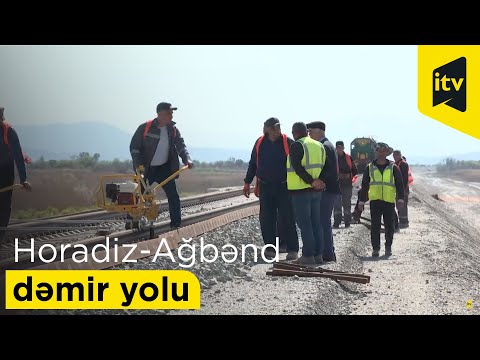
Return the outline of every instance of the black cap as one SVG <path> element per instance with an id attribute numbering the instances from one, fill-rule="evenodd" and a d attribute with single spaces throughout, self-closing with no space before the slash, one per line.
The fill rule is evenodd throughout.
<path id="1" fill-rule="evenodd" d="M 272 128 L 278 126 L 280 126 L 280 123 L 278 119 L 274 117 L 271 117 L 264 122 L 264 126 L 267 127 Z"/>
<path id="2" fill-rule="evenodd" d="M 312 122 L 307 124 L 307 128 L 310 129 L 320 129 L 324 131 L 325 131 L 325 123 L 318 121 L 314 122 Z"/>
<path id="3" fill-rule="evenodd" d="M 162 102 L 157 105 L 156 111 L 158 114 L 158 112 L 167 110 L 172 111 L 177 110 L 177 107 L 171 107 L 173 106 L 169 103 L 165 102 Z"/>
<path id="4" fill-rule="evenodd" d="M 344 142 L 342 141 L 337 141 L 336 144 L 336 146 L 340 146 L 344 147 Z"/>
<path id="5" fill-rule="evenodd" d="M 388 149 L 389 154 L 387 156 L 392 154 L 393 152 L 393 148 L 389 147 L 388 144 L 382 142 L 378 142 L 376 145 L 375 149 L 376 151 L 380 149 L 384 148 Z"/>

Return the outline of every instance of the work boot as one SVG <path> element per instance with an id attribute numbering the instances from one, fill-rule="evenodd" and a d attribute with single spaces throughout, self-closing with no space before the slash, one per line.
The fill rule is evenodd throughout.
<path id="1" fill-rule="evenodd" d="M 298 259 L 298 253 L 296 252 L 289 252 L 286 257 L 287 262 L 288 261 L 292 261 Z"/>
<path id="2" fill-rule="evenodd" d="M 295 264 L 304 265 L 312 265 L 316 264 L 315 258 L 312 256 L 306 256 L 302 255 L 301 257 L 294 261 Z"/>
<path id="3" fill-rule="evenodd" d="M 345 228 L 349 228 L 350 227 L 350 223 L 345 223 Z"/>
<path id="4" fill-rule="evenodd" d="M 276 253 L 275 251 L 271 249 L 267 249 L 266 251 L 265 249 L 264 255 L 266 259 L 272 259 L 276 257 Z"/>
<path id="5" fill-rule="evenodd" d="M 404 228 L 408 228 L 409 226 L 409 224 L 407 223 L 399 223 L 399 227 L 400 229 Z"/>
<path id="6" fill-rule="evenodd" d="M 314 257 L 315 259 L 315 263 L 318 264 L 322 264 L 324 263 L 324 259 L 322 255 L 318 255 Z"/>
<path id="7" fill-rule="evenodd" d="M 323 256 L 323 262 L 336 262 L 336 256 L 334 253 L 333 257 L 331 257 Z"/>
<path id="8" fill-rule="evenodd" d="M 385 249 L 385 256 L 390 256 L 392 255 L 392 251 L 391 246 L 386 246 Z"/>
<path id="9" fill-rule="evenodd" d="M 377 249 L 373 249 L 372 253 L 372 257 L 379 257 L 379 250 Z"/>
<path id="10" fill-rule="evenodd" d="M 340 225 L 340 222 L 334 222 L 333 226 L 331 227 L 337 229 L 338 229 Z"/>
<path id="11" fill-rule="evenodd" d="M 125 229 L 127 230 L 138 229 L 139 227 L 139 221 L 127 220 L 125 224 Z"/>

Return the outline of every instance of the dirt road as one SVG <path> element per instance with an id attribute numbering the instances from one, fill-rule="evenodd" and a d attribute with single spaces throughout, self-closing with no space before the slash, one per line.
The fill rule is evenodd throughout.
<path id="1" fill-rule="evenodd" d="M 326 279 L 300 278 L 274 278 L 265 276 L 265 272 L 271 265 L 260 264 L 252 266 L 250 282 L 240 281 L 225 283 L 202 292 L 202 307 L 200 311 L 188 312 L 193 314 L 480 314 L 480 225 L 479 221 L 480 201 L 480 183 L 471 183 L 439 178 L 437 174 L 427 169 L 416 169 L 415 174 L 415 183 L 412 189 L 409 206 L 410 227 L 395 234 L 392 257 L 383 257 L 383 233 L 381 257 L 371 258 L 370 231 L 362 224 L 356 224 L 347 229 L 342 227 L 335 231 L 335 243 L 339 262 L 324 267 L 371 275 L 371 283 L 364 285 L 336 282 Z M 369 218 L 368 205 L 363 215 Z M 257 219 L 250 219 L 258 228 Z M 433 198 L 436 193 L 440 200 Z"/>
<path id="2" fill-rule="evenodd" d="M 367 286 L 372 292 L 362 299 L 354 302 L 352 314 L 480 314 L 480 238 L 480 224 L 479 219 L 480 201 L 480 184 L 440 178 L 432 171 L 416 171 L 415 176 L 415 183 L 412 189 L 409 211 L 410 227 L 395 235 L 392 257 L 375 261 L 364 260 L 364 268 L 371 269 L 371 283 Z M 466 303 L 473 300 L 472 308 Z"/>

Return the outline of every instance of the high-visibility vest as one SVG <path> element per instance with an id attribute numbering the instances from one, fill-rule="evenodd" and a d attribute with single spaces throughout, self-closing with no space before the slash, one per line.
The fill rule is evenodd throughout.
<path id="1" fill-rule="evenodd" d="M 6 146 L 7 146 L 10 156 L 13 158 L 13 153 L 10 145 L 8 139 L 8 133 L 11 126 L 8 122 L 4 121 L 3 120 L 2 124 L 4 132 L 3 135 L 3 141 Z M 29 164 L 33 161 L 32 160 L 27 154 L 23 153 L 23 157 L 25 164 Z"/>
<path id="2" fill-rule="evenodd" d="M 407 162 L 405 162 L 402 158 L 397 164 L 397 165 L 400 169 L 400 165 L 403 161 L 406 165 L 407 163 L 408 171 L 408 182 L 407 187 L 409 187 L 413 182 L 413 177 L 411 172 L 410 167 Z"/>
<path id="3" fill-rule="evenodd" d="M 301 164 L 312 177 L 314 179 L 318 179 L 325 164 L 326 158 L 326 153 L 323 144 L 309 137 L 305 137 L 297 140 L 303 147 L 304 153 Z M 305 183 L 296 173 L 291 165 L 290 154 L 287 158 L 286 168 L 287 166 L 287 188 L 290 190 L 299 190 L 309 188 L 311 188 L 311 184 Z"/>
<path id="4" fill-rule="evenodd" d="M 347 165 L 349 167 L 350 173 L 352 170 L 352 159 L 350 155 L 348 153 L 344 152 L 345 157 Z M 355 176 L 353 176 L 351 180 L 351 181 L 353 185 L 356 181 L 358 177 L 356 174 Z M 337 173 L 340 174 L 339 169 L 339 164 L 338 155 L 337 157 Z"/>
<path id="5" fill-rule="evenodd" d="M 145 138 L 151 127 L 154 120 L 148 120 L 146 123 L 145 129 L 144 130 L 143 137 L 145 140 Z M 177 127 L 173 126 L 173 136 L 174 140 L 176 136 L 176 128 Z"/>
<path id="6" fill-rule="evenodd" d="M 370 201 L 375 200 L 382 200 L 389 203 L 395 203 L 396 195 L 396 190 L 394 178 L 394 168 L 395 164 L 392 162 L 384 169 L 383 174 L 380 171 L 373 163 L 368 164 L 369 172 L 370 182 L 369 186 L 368 197 Z"/>

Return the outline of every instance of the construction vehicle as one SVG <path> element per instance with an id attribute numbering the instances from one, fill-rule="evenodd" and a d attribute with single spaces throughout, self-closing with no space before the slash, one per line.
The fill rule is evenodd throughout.
<path id="1" fill-rule="evenodd" d="M 154 223 L 158 217 L 159 213 L 160 201 L 156 199 L 156 190 L 164 185 L 176 177 L 181 172 L 189 168 L 185 165 L 159 184 L 155 182 L 151 185 L 137 170 L 135 174 L 114 174 L 101 176 L 100 185 L 96 193 L 96 199 L 97 207 L 100 207 L 107 211 L 116 212 L 126 212 L 132 217 L 132 221 L 138 230 L 145 230 L 148 224 L 151 239 L 155 238 L 154 229 Z"/>
<path id="2" fill-rule="evenodd" d="M 375 150 L 376 142 L 373 138 L 369 137 L 363 137 L 359 138 L 355 138 L 351 143 L 350 154 L 360 174 L 364 172 L 366 167 L 370 162 L 374 160 L 375 154 Z"/>

